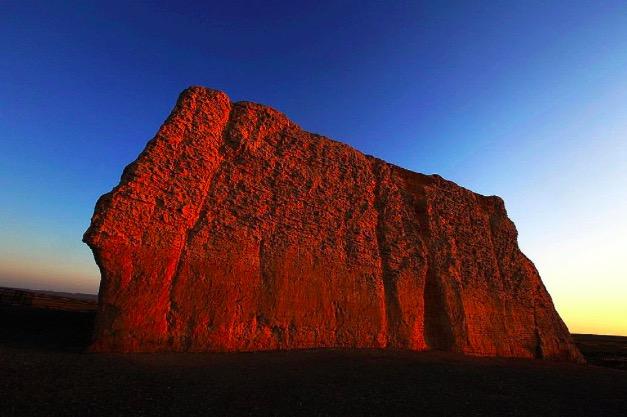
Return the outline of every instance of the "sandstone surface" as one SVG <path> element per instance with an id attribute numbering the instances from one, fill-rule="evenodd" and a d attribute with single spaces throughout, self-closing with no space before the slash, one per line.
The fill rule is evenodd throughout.
<path id="1" fill-rule="evenodd" d="M 363 154 L 344 144 L 304 131 L 276 110 L 249 102 L 232 102 L 223 92 L 195 86 L 183 92 L 169 118 L 135 161 L 125 169 L 118 187 L 100 198 L 84 241 L 91 246 L 102 277 L 93 351 L 240 351 L 332 347 L 369 347 L 418 350 L 441 349 L 469 354 L 583 360 L 532 263 L 518 248 L 516 227 L 508 218 L 501 198 L 481 196 L 438 176 L 415 173 Z"/>

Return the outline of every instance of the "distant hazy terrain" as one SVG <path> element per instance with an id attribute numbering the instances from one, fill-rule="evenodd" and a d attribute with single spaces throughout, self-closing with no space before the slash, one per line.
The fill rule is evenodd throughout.
<path id="1" fill-rule="evenodd" d="M 58 310 L 73 311 L 95 311 L 97 307 L 98 296 L 94 294 L 72 293 L 50 291 L 21 289 L 0 287 L 0 306 L 18 306 Z"/>
<path id="2" fill-rule="evenodd" d="M 627 337 L 623 336 L 612 336 L 584 334 L 573 334 L 575 341 L 579 348 L 586 358 L 589 364 L 611 367 L 627 371 Z"/>

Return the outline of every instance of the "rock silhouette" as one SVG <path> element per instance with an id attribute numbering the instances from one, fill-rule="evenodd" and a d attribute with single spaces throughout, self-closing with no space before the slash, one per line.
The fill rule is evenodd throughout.
<path id="1" fill-rule="evenodd" d="M 364 154 L 344 144 L 304 131 L 276 110 L 249 102 L 232 103 L 223 92 L 194 86 L 182 92 L 174 111 L 135 161 L 125 169 L 118 187 L 100 198 L 84 241 L 92 248 L 102 277 L 93 351 L 230 351 L 338 347 L 369 347 L 418 350 L 439 349 L 478 355 L 549 358 L 579 361 L 583 360 L 532 263 L 519 251 L 515 226 L 508 218 L 501 198 L 478 195 L 438 176 L 417 174 Z"/>

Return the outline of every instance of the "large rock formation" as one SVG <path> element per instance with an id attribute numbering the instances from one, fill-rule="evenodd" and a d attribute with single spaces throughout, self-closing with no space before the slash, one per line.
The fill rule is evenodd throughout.
<path id="1" fill-rule="evenodd" d="M 336 347 L 382 347 L 404 349 L 441 349 L 471 354 L 582 360 L 532 263 L 518 250 L 516 230 L 500 198 L 478 195 L 440 177 L 418 174 L 363 154 L 346 145 L 302 130 L 276 110 L 249 102 L 232 103 L 223 92 L 193 86 L 182 93 L 173 112 L 137 160 L 125 169 L 119 186 L 99 199 L 92 222 L 83 240 L 92 248 L 102 275 L 94 351 L 223 351 Z"/>

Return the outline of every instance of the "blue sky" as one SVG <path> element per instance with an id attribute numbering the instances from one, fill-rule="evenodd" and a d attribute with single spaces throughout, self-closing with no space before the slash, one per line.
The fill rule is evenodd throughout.
<path id="1" fill-rule="evenodd" d="M 536 264 L 566 323 L 575 331 L 627 334 L 627 268 L 624 261 L 627 237 L 627 5 L 620 1 L 382 2 L 225 2 L 221 4 L 170 3 L 0 2 L 0 220 L 0 285 L 96 292 L 100 277 L 90 252 L 81 241 L 97 198 L 117 184 L 123 167 L 134 159 L 170 112 L 180 91 L 192 84 L 225 90 L 233 99 L 261 102 L 279 109 L 305 129 L 343 141 L 364 152 L 418 172 L 437 173 L 475 191 L 502 196 L 519 230 L 521 247 Z"/>

